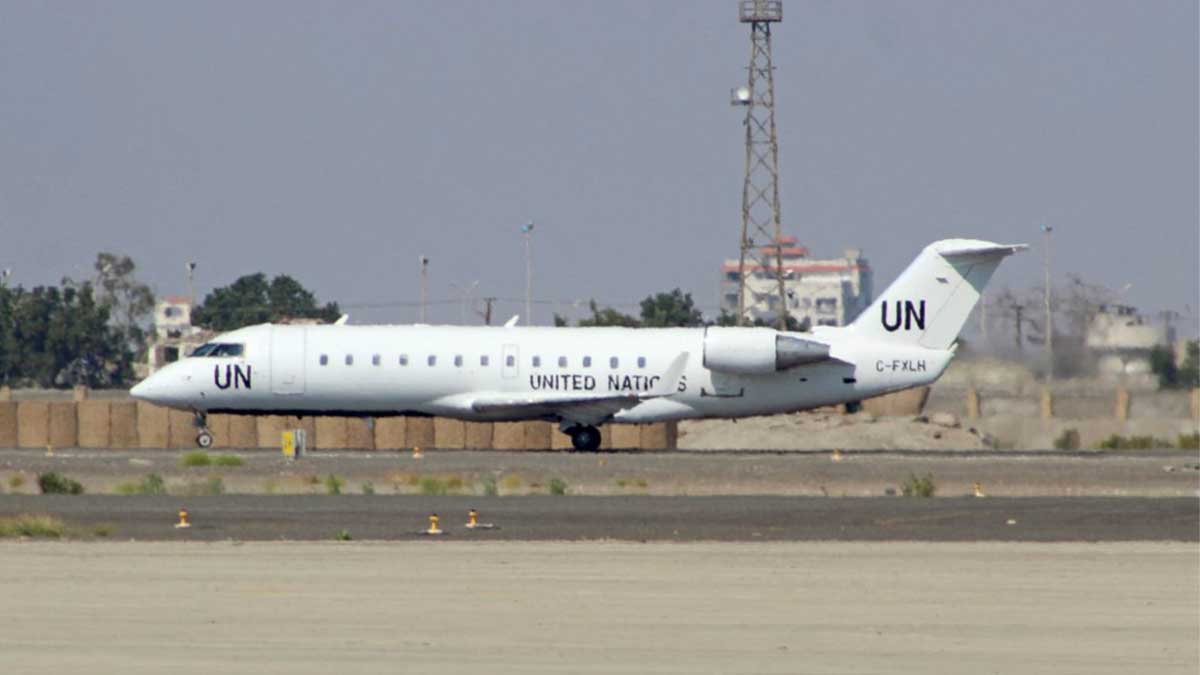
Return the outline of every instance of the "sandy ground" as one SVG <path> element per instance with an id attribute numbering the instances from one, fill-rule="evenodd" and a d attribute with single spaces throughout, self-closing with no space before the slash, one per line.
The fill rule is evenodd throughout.
<path id="1" fill-rule="evenodd" d="M 810 412 L 796 414 L 746 418 L 734 421 L 723 419 L 682 421 L 679 425 L 678 448 L 688 450 L 727 450 L 750 449 L 785 450 L 870 449 L 906 449 L 917 448 L 934 450 L 981 449 L 989 447 L 991 442 L 983 433 L 968 426 L 948 426 L 920 421 L 912 417 L 877 417 L 869 413 L 846 415 L 835 413 Z"/>
<path id="2" fill-rule="evenodd" d="M 8 543 L 0 545 L 1 651 L 6 673 L 325 673 L 330 672 L 517 673 L 918 673 L 941 672 L 1034 673 L 1196 673 L 1199 666 L 1198 554 L 1196 544 L 906 544 L 830 543 L 783 544 L 437 543 L 152 544 L 82 543 Z"/>

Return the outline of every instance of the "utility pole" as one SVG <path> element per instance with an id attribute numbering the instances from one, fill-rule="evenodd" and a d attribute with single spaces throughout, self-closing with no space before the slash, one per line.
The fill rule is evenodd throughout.
<path id="1" fill-rule="evenodd" d="M 428 278 L 427 271 L 428 273 L 429 257 L 422 255 L 419 256 L 420 276 L 420 294 L 419 317 L 418 323 L 426 323 L 426 310 L 427 300 Z"/>
<path id="2" fill-rule="evenodd" d="M 1015 333 L 1016 347 L 1018 354 L 1023 353 L 1023 337 L 1022 333 L 1023 325 L 1023 315 L 1024 307 L 1018 304 L 1013 306 L 1013 309 L 1015 313 Z"/>
<path id="3" fill-rule="evenodd" d="M 1054 363 L 1053 344 L 1053 336 L 1054 330 L 1052 317 L 1051 296 L 1051 234 L 1054 228 L 1043 224 L 1041 228 L 1045 236 L 1044 272 L 1045 276 L 1044 302 L 1045 318 L 1045 338 L 1046 384 L 1051 384 L 1053 380 Z"/>
<path id="4" fill-rule="evenodd" d="M 483 297 L 485 308 L 483 312 L 476 311 L 477 314 L 481 316 L 484 320 L 485 325 L 491 325 L 493 303 L 498 299 L 494 297 Z"/>
<path id="5" fill-rule="evenodd" d="M 760 272 L 774 280 L 778 288 L 767 296 L 777 295 L 776 323 L 780 330 L 786 330 L 788 311 L 782 255 L 782 241 L 778 176 L 778 145 L 774 110 L 775 106 L 771 37 L 771 25 L 782 21 L 782 0 L 739 0 L 739 22 L 751 24 L 751 49 L 747 84 L 734 90 L 730 104 L 745 107 L 745 156 L 742 204 L 742 224 L 738 272 L 739 278 L 737 325 L 747 324 L 747 293 L 754 293 L 749 287 L 752 276 Z"/>
<path id="6" fill-rule="evenodd" d="M 525 308 L 525 315 L 526 325 L 533 325 L 532 304 L 532 264 L 531 241 L 535 223 L 531 220 L 521 227 L 524 239 L 525 247 L 526 277 Z"/>

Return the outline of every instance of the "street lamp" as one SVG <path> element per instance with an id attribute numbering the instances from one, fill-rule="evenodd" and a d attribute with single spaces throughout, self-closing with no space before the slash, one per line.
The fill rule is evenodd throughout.
<path id="1" fill-rule="evenodd" d="M 1045 236 L 1044 272 L 1045 278 L 1044 300 L 1045 320 L 1045 354 L 1047 371 L 1046 376 L 1047 386 L 1053 381 L 1054 360 L 1053 351 L 1053 323 L 1051 301 L 1051 234 L 1054 228 L 1043 223 L 1041 229 Z"/>
<path id="2" fill-rule="evenodd" d="M 532 264 L 531 243 L 532 233 L 534 229 L 534 222 L 531 220 L 520 227 L 524 238 L 526 265 L 526 284 L 525 311 L 526 325 L 533 325 L 532 308 Z"/>
<path id="3" fill-rule="evenodd" d="M 419 317 L 418 323 L 426 324 L 427 287 L 428 281 L 427 273 L 430 260 L 427 256 L 422 255 L 418 257 L 420 270 L 420 294 Z"/>

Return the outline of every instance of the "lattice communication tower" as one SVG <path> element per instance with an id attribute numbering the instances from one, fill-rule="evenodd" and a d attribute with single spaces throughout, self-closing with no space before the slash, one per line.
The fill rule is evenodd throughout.
<path id="1" fill-rule="evenodd" d="M 782 21 L 782 0 L 739 0 L 739 22 L 751 24 L 751 49 L 747 86 L 736 88 L 731 103 L 745 107 L 745 167 L 742 204 L 742 227 L 739 264 L 739 286 L 737 324 L 744 325 L 747 321 L 747 294 L 757 294 L 754 303 L 777 295 L 775 317 L 780 330 L 787 328 L 788 302 L 785 282 L 778 182 L 778 148 L 775 117 L 775 105 L 771 34 L 771 25 Z M 774 288 L 765 292 L 756 292 L 749 284 L 756 272 L 772 280 Z"/>

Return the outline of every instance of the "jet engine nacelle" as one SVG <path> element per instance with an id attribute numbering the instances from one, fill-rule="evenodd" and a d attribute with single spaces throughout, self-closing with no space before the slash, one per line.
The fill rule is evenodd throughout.
<path id="1" fill-rule="evenodd" d="M 807 364 L 819 362 L 829 358 L 829 346 L 821 343 L 781 333 L 768 328 L 709 327 L 705 330 L 703 361 L 705 367 L 717 372 L 747 375 L 768 374 Z"/>

